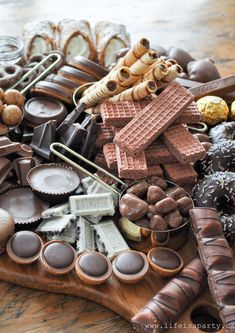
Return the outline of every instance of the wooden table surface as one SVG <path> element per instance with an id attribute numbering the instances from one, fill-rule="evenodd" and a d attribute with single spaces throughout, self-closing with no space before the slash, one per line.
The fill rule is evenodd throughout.
<path id="1" fill-rule="evenodd" d="M 0 0 L 0 35 L 20 35 L 24 24 L 30 20 L 48 18 L 57 21 L 63 18 L 81 18 L 88 19 L 93 26 L 97 21 L 107 19 L 126 24 L 128 30 L 131 34 L 132 42 L 141 37 L 148 37 L 153 44 L 161 45 L 167 48 L 171 46 L 181 47 L 190 52 L 196 58 L 209 58 L 214 59 L 222 75 L 228 75 L 235 72 L 235 0 L 218 1 L 214 0 L 193 0 L 189 1 L 169 0 L 160 1 L 154 0 L 139 1 L 135 0 L 91 0 L 87 1 L 75 0 L 58 1 L 54 0 Z M 62 295 L 50 294 L 16 286 L 0 281 L 0 333 L 99 333 L 132 332 L 131 326 L 124 320 L 112 312 L 101 306 L 86 300 Z"/>

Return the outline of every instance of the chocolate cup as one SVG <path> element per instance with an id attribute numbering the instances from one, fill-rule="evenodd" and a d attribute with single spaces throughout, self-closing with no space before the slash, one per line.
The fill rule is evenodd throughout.
<path id="1" fill-rule="evenodd" d="M 118 256 L 113 260 L 112 265 L 113 272 L 117 279 L 126 284 L 134 284 L 139 282 L 144 278 L 147 273 L 149 269 L 149 263 L 145 254 L 141 252 L 131 250 L 129 251 L 124 251 L 127 252 L 136 253 L 142 257 L 144 261 L 144 265 L 143 267 L 138 273 L 134 274 L 125 274 L 119 271 L 116 266 L 116 263 Z M 123 253 L 119 254 L 122 255 L 122 254 Z"/>
<path id="2" fill-rule="evenodd" d="M 92 285 L 99 285 L 103 283 L 111 276 L 112 272 L 112 267 L 111 263 L 105 255 L 101 253 L 94 251 L 89 251 L 85 252 L 78 257 L 75 264 L 75 268 L 77 276 L 81 279 L 84 283 Z M 108 267 L 106 273 L 98 277 L 96 277 L 86 274 L 81 268 L 79 264 L 80 259 L 88 253 L 95 253 L 101 256 L 106 260 Z"/>
<path id="3" fill-rule="evenodd" d="M 80 183 L 80 179 L 77 173 L 74 169 L 70 167 L 65 164 L 50 163 L 48 164 L 42 164 L 35 167 L 30 170 L 27 175 L 27 180 L 30 186 L 37 196 L 38 196 L 42 199 L 47 201 L 51 203 L 51 204 L 55 204 L 63 202 L 72 194 L 75 192 Z M 50 191 L 50 186 L 44 187 L 44 189 L 42 185 L 36 184 L 34 183 L 33 178 L 34 175 L 42 170 L 46 170 L 44 169 L 49 169 L 47 170 L 53 169 L 51 170 L 56 169 L 60 170 L 61 173 L 65 170 L 70 173 L 71 177 L 73 177 L 73 186 L 68 187 L 67 190 L 65 188 L 63 191 L 57 190 L 59 191 Z"/>
<path id="4" fill-rule="evenodd" d="M 40 257 L 40 261 L 42 265 L 43 268 L 49 273 L 55 275 L 63 275 L 68 273 L 73 270 L 77 258 L 77 254 L 75 250 L 72 246 L 67 243 L 57 240 L 52 240 L 44 244 L 41 250 Z M 72 263 L 68 266 L 63 268 L 56 268 L 49 265 L 44 256 L 44 253 L 45 249 L 50 245 L 54 243 L 58 243 L 65 244 L 73 251 L 74 255 L 74 259 Z"/>
<path id="5" fill-rule="evenodd" d="M 166 277 L 170 277 L 175 275 L 180 271 L 181 271 L 184 265 L 184 263 L 182 257 L 175 251 L 171 249 L 163 247 L 155 247 L 157 248 L 153 248 L 148 252 L 147 256 L 149 263 L 150 266 L 152 270 L 162 276 Z M 158 265 L 151 260 L 152 252 L 157 251 L 159 250 L 159 252 L 163 250 L 166 251 L 168 251 L 174 254 L 179 260 L 180 265 L 175 268 L 171 269 L 164 268 L 159 265 Z"/>
<path id="6" fill-rule="evenodd" d="M 41 246 L 39 251 L 34 256 L 27 258 L 20 257 L 16 255 L 12 249 L 12 241 L 16 234 L 12 234 L 14 235 L 8 240 L 6 249 L 7 251 L 8 256 L 15 262 L 18 264 L 30 264 L 37 260 L 39 258 L 42 246 L 43 246 L 43 242 L 42 239 L 36 234 L 37 233 L 31 232 L 37 236 L 40 242 Z"/>

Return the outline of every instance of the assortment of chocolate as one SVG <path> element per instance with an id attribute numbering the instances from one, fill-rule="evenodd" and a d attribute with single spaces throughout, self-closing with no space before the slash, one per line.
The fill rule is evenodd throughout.
<path id="1" fill-rule="evenodd" d="M 234 99 L 235 75 L 222 79 L 212 60 L 196 60 L 184 50 L 171 47 L 168 51 L 158 46 L 151 48 L 148 39 L 142 38 L 130 48 L 130 38 L 123 25 L 103 21 L 97 23 L 94 29 L 95 41 L 88 20 L 62 20 L 58 24 L 45 20 L 30 23 L 25 26 L 19 61 L 3 65 L 0 74 L 0 174 L 0 255 L 6 250 L 9 257 L 17 264 L 30 264 L 37 260 L 48 274 L 60 275 L 67 274 L 73 270 L 84 283 L 94 285 L 105 283 L 112 275 L 121 283 L 129 284 L 141 281 L 151 268 L 158 276 L 169 277 L 175 275 L 142 310 L 131 319 L 136 330 L 152 332 L 151 324 L 160 325 L 154 332 L 163 332 L 166 323 L 174 323 L 190 304 L 204 291 L 206 284 L 206 270 L 210 287 L 228 333 L 234 331 L 234 258 L 224 235 L 230 242 L 235 243 L 235 159 L 235 144 Z M 184 261 L 177 251 L 188 239 L 189 217 L 191 215 L 191 226 L 198 243 L 199 255 L 184 267 Z M 50 71 L 51 59 L 40 68 L 39 62 L 52 51 L 60 55 L 58 63 Z M 61 163 L 51 144 L 56 142 L 59 147 L 62 158 L 66 163 Z M 209 127 L 208 134 L 200 133 L 201 120 Z M 33 85 L 30 91 L 23 94 L 11 86 L 26 91 L 29 83 Z M 32 81 L 40 74 L 40 79 L 34 86 Z M 24 77 L 33 68 L 31 75 Z M 44 68 L 48 72 L 42 75 Z M 193 201 L 188 193 L 192 193 Z"/>

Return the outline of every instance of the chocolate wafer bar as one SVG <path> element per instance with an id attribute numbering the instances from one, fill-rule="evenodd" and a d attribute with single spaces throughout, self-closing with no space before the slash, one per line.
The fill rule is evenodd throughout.
<path id="1" fill-rule="evenodd" d="M 101 115 L 105 126 L 110 126 L 123 127 L 130 121 L 148 105 L 150 101 L 143 101 L 139 102 L 129 101 L 125 101 L 123 102 L 118 102 L 114 103 L 108 102 L 101 104 Z"/>
<path id="2" fill-rule="evenodd" d="M 117 161 L 116 152 L 115 144 L 111 143 L 104 145 L 103 149 L 103 153 L 107 164 L 109 169 L 115 169 L 117 165 Z"/>
<path id="3" fill-rule="evenodd" d="M 201 119 L 201 114 L 199 110 L 198 109 L 196 102 L 192 102 L 188 107 L 187 109 L 183 111 L 181 115 L 175 120 L 173 124 L 182 124 L 180 123 L 189 124 L 194 124 L 200 121 Z"/>
<path id="4" fill-rule="evenodd" d="M 176 276 L 172 279 L 131 319 L 133 325 L 137 332 L 155 333 L 159 333 L 167 330 L 171 324 L 175 323 L 180 316 L 205 289 L 206 285 L 206 274 L 199 258 L 196 257 Z"/>
<path id="5" fill-rule="evenodd" d="M 115 136 L 114 142 L 121 148 L 128 153 L 133 156 L 138 154 L 148 147 L 156 138 L 166 130 L 169 126 L 193 101 L 193 95 L 186 89 L 173 82 L 156 98 L 155 98 L 131 121 Z"/>
<path id="6" fill-rule="evenodd" d="M 189 164 L 188 165 L 184 165 L 179 163 L 173 163 L 171 164 L 164 164 L 163 167 L 165 172 L 168 179 L 173 182 L 180 185 L 196 183 L 197 179 L 197 174 L 193 167 Z"/>
<path id="7" fill-rule="evenodd" d="M 169 128 L 163 133 L 162 137 L 163 141 L 169 150 L 176 158 L 180 163 L 184 164 L 188 164 L 192 162 L 196 162 L 196 161 L 201 159 L 206 153 L 205 149 L 201 143 L 193 136 L 183 124 L 173 126 Z"/>
<path id="8" fill-rule="evenodd" d="M 147 169 L 147 177 L 156 176 L 163 178 L 163 171 L 160 165 L 151 165 L 153 166 L 148 166 Z"/>
<path id="9" fill-rule="evenodd" d="M 114 138 L 114 134 L 113 131 L 112 126 L 107 126 L 101 123 L 98 136 L 96 140 L 95 146 L 98 148 L 102 148 L 105 144 L 110 143 L 112 142 Z"/>
<path id="10" fill-rule="evenodd" d="M 145 155 L 144 151 L 137 156 L 133 156 L 135 157 L 129 155 L 122 149 L 117 146 L 116 147 L 117 164 L 119 177 L 124 178 L 135 179 L 139 179 L 146 178 L 147 176 L 147 164 Z"/>
<path id="11" fill-rule="evenodd" d="M 190 215 L 191 225 L 198 243 L 199 254 L 203 265 L 208 275 L 209 286 L 213 297 L 217 305 L 226 332 L 231 333 L 235 333 L 235 299 L 234 295 L 235 285 L 235 267 L 232 250 L 224 236 L 222 228 L 217 211 L 215 209 L 203 207 L 204 208 L 195 208 L 190 211 Z"/>
<path id="12" fill-rule="evenodd" d="M 152 166 L 160 164 L 166 164 L 178 162 L 177 161 L 175 157 L 162 142 L 158 141 L 156 141 L 147 148 L 145 152 L 147 163 L 148 166 Z"/>

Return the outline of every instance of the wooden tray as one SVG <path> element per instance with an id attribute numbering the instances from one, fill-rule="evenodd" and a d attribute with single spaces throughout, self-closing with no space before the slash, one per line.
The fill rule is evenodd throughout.
<path id="1" fill-rule="evenodd" d="M 126 285 L 119 282 L 113 275 L 105 284 L 98 286 L 88 286 L 78 279 L 74 271 L 64 276 L 57 276 L 51 275 L 43 270 L 39 261 L 30 265 L 19 265 L 15 263 L 5 254 L 0 257 L 0 279 L 12 283 L 22 286 L 46 291 L 50 292 L 61 293 L 85 298 L 100 304 L 110 309 L 126 319 L 129 323 L 133 315 L 137 313 L 168 281 L 166 278 L 162 278 L 150 270 L 145 279 L 140 283 L 132 285 Z M 198 333 L 203 331 L 192 327 L 191 315 L 193 311 L 198 318 L 208 314 L 217 319 L 220 318 L 208 289 L 204 294 L 199 297 L 178 320 L 179 324 L 188 326 L 185 328 L 179 325 L 175 328 L 170 328 L 169 332 L 183 333 L 182 331 L 186 333 L 193 332 Z M 179 251 L 186 263 L 190 261 L 196 254 L 196 248 L 190 239 Z M 218 332 L 225 333 L 224 328 Z"/>

